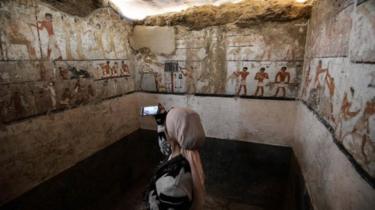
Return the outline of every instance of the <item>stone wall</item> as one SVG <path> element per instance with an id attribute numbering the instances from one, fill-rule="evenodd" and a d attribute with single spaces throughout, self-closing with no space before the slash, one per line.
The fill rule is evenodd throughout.
<path id="1" fill-rule="evenodd" d="M 300 103 L 297 107 L 297 114 L 295 132 L 295 141 L 293 145 L 293 149 L 296 155 L 305 179 L 305 182 L 315 210 L 352 210 L 356 209 L 367 210 L 373 209 L 375 202 L 374 198 L 375 194 L 374 188 L 366 182 L 356 170 L 343 152 L 335 144 L 331 134 L 324 125 L 318 121 L 317 116 L 308 109 L 304 104 Z"/>
<path id="2" fill-rule="evenodd" d="M 312 199 L 317 209 L 370 209 L 374 204 L 373 198 L 375 194 L 374 187 L 375 179 L 375 91 L 374 87 L 375 75 L 374 67 L 375 41 L 375 0 L 359 1 L 343 0 L 339 1 L 319 0 L 314 7 L 308 28 L 304 69 L 299 97 L 304 105 L 299 106 L 297 116 L 295 150 L 305 175 Z"/>
<path id="3" fill-rule="evenodd" d="M 268 100 L 244 99 L 234 99 L 230 97 L 218 97 L 196 96 L 177 95 L 165 94 L 138 93 L 139 106 L 147 106 L 162 103 L 168 110 L 172 107 L 189 107 L 199 113 L 207 136 L 222 139 L 231 139 L 277 145 L 290 146 L 293 140 L 293 131 L 295 122 L 296 108 L 296 101 L 290 101 Z M 141 128 L 148 129 L 156 129 L 155 120 L 151 117 L 141 117 L 140 122 Z"/>
<path id="4" fill-rule="evenodd" d="M 122 20 L 118 14 L 108 7 L 96 10 L 87 17 L 72 16 L 57 10 L 44 3 L 34 0 L 0 1 L 0 152 L 0 205 L 59 173 L 101 149 L 111 144 L 139 128 L 137 99 L 135 95 L 130 94 L 135 89 L 133 68 L 128 45 L 128 23 Z"/>
<path id="5" fill-rule="evenodd" d="M 318 2 L 312 13 L 306 46 L 312 46 L 306 48 L 305 64 L 300 99 L 315 111 L 333 133 L 337 143 L 342 146 L 371 177 L 375 177 L 375 108 L 375 92 L 374 88 L 375 74 L 372 56 L 375 54 L 375 44 L 374 40 L 375 30 L 373 26 L 375 2 L 370 0 L 359 4 L 349 1 L 332 2 L 323 0 Z"/>
<path id="6" fill-rule="evenodd" d="M 167 31 L 175 31 L 175 40 L 167 40 L 167 48 L 175 44 L 174 52 L 168 54 L 150 50 L 161 41 L 155 39 L 155 43 L 138 43 L 133 47 L 142 46 L 148 47 L 137 50 L 137 82 L 139 90 L 174 93 L 230 95 L 236 95 L 241 84 L 246 84 L 248 94 L 244 94 L 244 87 L 238 94 L 250 96 L 273 97 L 278 92 L 277 97 L 296 98 L 302 71 L 306 30 L 306 19 L 300 19 L 287 22 L 266 22 L 249 26 L 245 28 L 241 28 L 233 24 L 214 26 L 198 30 L 192 30 L 183 26 L 167 26 L 163 27 L 147 26 L 135 26 L 135 31 L 131 36 L 138 36 L 136 32 L 154 30 L 158 37 L 170 37 Z M 179 68 L 170 70 L 166 69 L 165 64 L 169 62 L 178 63 Z M 283 74 L 282 79 L 278 78 L 276 83 L 276 77 L 282 66 L 287 67 L 287 73 Z M 248 67 L 248 75 L 243 83 L 240 74 L 243 67 Z M 264 67 L 267 75 L 263 74 L 255 78 L 261 67 Z M 255 94 L 258 86 L 263 88 L 265 94 L 261 94 L 261 88 Z M 166 28 L 163 33 L 159 28 Z M 258 83 L 258 79 L 264 81 Z M 289 83 L 287 76 L 289 74 Z"/>

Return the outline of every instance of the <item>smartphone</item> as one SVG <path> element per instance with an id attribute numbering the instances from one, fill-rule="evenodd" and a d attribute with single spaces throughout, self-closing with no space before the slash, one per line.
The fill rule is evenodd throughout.
<path id="1" fill-rule="evenodd" d="M 146 107 L 142 107 L 141 112 L 141 116 L 153 116 L 157 114 L 158 112 L 158 106 L 144 106 Z"/>

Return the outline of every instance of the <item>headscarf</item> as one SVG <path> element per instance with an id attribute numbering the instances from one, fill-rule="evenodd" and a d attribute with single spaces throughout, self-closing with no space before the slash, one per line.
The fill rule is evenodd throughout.
<path id="1" fill-rule="evenodd" d="M 168 137 L 170 141 L 176 141 L 179 145 L 181 150 L 181 154 L 187 159 L 190 165 L 192 175 L 193 183 L 193 201 L 191 210 L 199 210 L 203 209 L 204 195 L 205 191 L 204 182 L 204 174 L 201 161 L 200 155 L 198 151 L 199 147 L 204 143 L 205 138 L 205 134 L 199 115 L 194 111 L 190 109 L 184 108 L 172 108 L 168 113 L 166 120 L 166 128 Z"/>

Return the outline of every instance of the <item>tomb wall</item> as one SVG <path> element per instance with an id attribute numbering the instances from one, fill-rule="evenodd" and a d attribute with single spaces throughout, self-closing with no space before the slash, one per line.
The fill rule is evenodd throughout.
<path id="1" fill-rule="evenodd" d="M 48 4 L 34 0 L 0 1 L 0 175 L 0 205 L 12 199 L 42 182 L 54 176 L 105 147 L 115 142 L 139 128 L 137 97 L 131 94 L 135 89 L 135 82 L 128 37 L 130 26 L 111 7 L 104 7 L 96 10 L 84 17 L 71 15 L 53 8 Z"/>
<path id="2" fill-rule="evenodd" d="M 303 72 L 299 97 L 300 103 L 297 110 L 295 133 L 294 150 L 299 161 L 311 196 L 316 209 L 370 209 L 374 206 L 375 150 L 375 72 L 374 60 L 375 52 L 375 0 L 359 1 L 344 0 L 336 1 L 323 0 L 315 2 L 308 28 Z"/>

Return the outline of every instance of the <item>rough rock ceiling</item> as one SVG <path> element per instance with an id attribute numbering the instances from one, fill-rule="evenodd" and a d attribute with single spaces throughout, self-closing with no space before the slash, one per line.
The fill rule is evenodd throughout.
<path id="1" fill-rule="evenodd" d="M 265 21 L 287 21 L 302 18 L 308 18 L 310 15 L 310 11 L 314 0 L 308 0 L 304 3 L 297 3 L 305 0 L 211 0 L 41 0 L 60 10 L 73 15 L 82 16 L 87 16 L 94 10 L 109 4 L 127 18 L 135 20 L 135 25 L 155 25 L 159 26 L 174 25 L 181 25 L 186 26 L 192 29 L 199 29 L 210 26 L 232 23 L 238 26 L 243 27 Z"/>
<path id="2" fill-rule="evenodd" d="M 40 0 L 43 2 L 47 3 L 60 10 L 69 14 L 79 16 L 86 16 L 90 14 L 93 11 L 103 6 L 105 1 L 106 0 Z"/>
<path id="3" fill-rule="evenodd" d="M 181 25 L 189 27 L 191 29 L 201 29 L 209 26 L 218 25 L 222 25 L 232 23 L 240 27 L 244 27 L 260 23 L 266 21 L 273 21 L 277 22 L 284 21 L 289 21 L 302 18 L 309 18 L 311 11 L 313 0 L 309 0 L 304 3 L 298 3 L 297 0 L 244 0 L 237 3 L 227 3 L 219 6 L 211 5 L 205 5 L 197 7 L 193 7 L 178 13 L 171 13 L 160 15 L 147 17 L 143 20 L 134 22 L 137 25 L 155 25 L 159 26 L 174 25 Z"/>
<path id="4" fill-rule="evenodd" d="M 127 18 L 135 20 L 139 20 L 143 19 L 147 16 L 153 16 L 171 12 L 179 12 L 194 6 L 200 6 L 209 4 L 214 5 L 220 5 L 224 3 L 236 3 L 242 0 L 110 0 L 115 7 Z"/>

